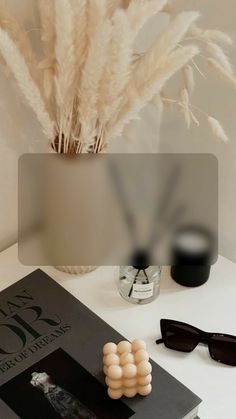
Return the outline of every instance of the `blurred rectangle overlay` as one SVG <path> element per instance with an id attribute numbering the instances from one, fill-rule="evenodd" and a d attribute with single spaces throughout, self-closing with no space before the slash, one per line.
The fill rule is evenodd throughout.
<path id="1" fill-rule="evenodd" d="M 150 265 L 169 265 L 171 261 L 171 251 L 176 232 L 180 228 L 190 225 L 199 226 L 208 229 L 214 238 L 214 245 L 211 264 L 216 261 L 218 253 L 218 163 L 216 157 L 210 154 L 84 154 L 73 156 L 60 154 L 25 154 L 19 159 L 18 210 L 19 259 L 25 265 L 95 265 L 131 265 L 135 254 L 145 251 Z"/>

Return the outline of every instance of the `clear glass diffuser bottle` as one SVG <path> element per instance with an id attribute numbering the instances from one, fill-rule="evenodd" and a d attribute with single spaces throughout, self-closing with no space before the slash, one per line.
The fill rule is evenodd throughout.
<path id="1" fill-rule="evenodd" d="M 157 266 L 121 266 L 119 276 L 118 283 L 118 287 L 120 295 L 126 300 L 131 303 L 136 304 L 145 304 L 149 303 L 153 301 L 158 297 L 160 290 L 161 271 L 161 267 Z"/>

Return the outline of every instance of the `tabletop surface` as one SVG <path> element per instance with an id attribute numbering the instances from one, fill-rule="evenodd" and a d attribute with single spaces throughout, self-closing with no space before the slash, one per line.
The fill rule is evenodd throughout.
<path id="1" fill-rule="evenodd" d="M 140 306 L 129 304 L 120 297 L 117 290 L 116 281 L 118 273 L 118 268 L 112 267 L 101 267 L 89 274 L 81 276 L 71 275 L 60 272 L 50 266 L 41 268 L 72 294 L 129 340 L 139 337 L 146 340 L 151 358 L 193 391 L 203 400 L 200 410 L 200 419 L 236 419 L 236 405 L 235 401 L 236 387 L 236 369 L 218 363 L 210 359 L 207 347 L 199 345 L 191 354 L 185 354 L 170 350 L 161 345 L 156 346 L 155 341 L 160 335 L 160 318 L 166 318 L 175 319 L 192 324 L 206 331 L 220 332 L 236 335 L 236 265 L 223 257 L 219 257 L 218 261 L 212 268 L 210 279 L 204 286 L 193 289 L 189 289 L 176 284 L 170 277 L 168 268 L 163 269 L 160 297 L 151 304 Z M 0 253 L 0 291 L 12 284 L 37 268 L 24 266 L 17 259 L 17 244 L 4 251 Z"/>

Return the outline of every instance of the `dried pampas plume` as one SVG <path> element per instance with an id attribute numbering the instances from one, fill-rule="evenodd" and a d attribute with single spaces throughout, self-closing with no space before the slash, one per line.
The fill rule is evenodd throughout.
<path id="1" fill-rule="evenodd" d="M 152 100 L 156 93 L 161 91 L 167 80 L 171 77 L 199 52 L 198 48 L 193 46 L 187 46 L 189 47 L 180 48 L 170 54 L 163 65 L 152 72 L 152 76 L 138 89 L 132 84 L 127 92 L 127 103 L 118 114 L 115 121 L 111 121 L 111 125 L 108 132 L 111 137 L 121 135 L 123 130 L 126 126 L 129 123 L 136 118 L 136 116 L 144 107 L 148 103 Z"/>
<path id="2" fill-rule="evenodd" d="M 218 120 L 212 117 L 208 117 L 208 122 L 211 129 L 215 137 L 222 141 L 226 143 L 229 141 L 227 134 L 226 134 L 224 129 Z"/>
<path id="3" fill-rule="evenodd" d="M 53 58 L 56 37 L 54 21 L 55 11 L 55 0 L 38 0 L 38 5 L 40 14 L 41 24 L 41 39 L 43 42 L 44 49 L 46 57 L 46 58 L 51 59 Z"/>
<path id="4" fill-rule="evenodd" d="M 204 58 L 217 75 L 235 86 L 236 82 L 232 66 L 225 49 L 233 44 L 230 36 L 218 30 L 205 30 L 198 26 L 199 13 L 194 11 L 178 11 L 177 0 L 36 0 L 39 9 L 41 26 L 40 31 L 43 55 L 39 63 L 31 44 L 28 35 L 8 10 L 6 6 L 7 2 L 0 1 L 0 58 L 11 72 L 24 96 L 36 115 L 54 150 L 59 153 L 97 153 L 106 150 L 108 142 L 114 137 L 122 135 L 128 124 L 137 118 L 140 111 L 149 103 L 154 104 L 160 113 L 168 106 L 176 106 L 183 113 L 188 129 L 192 123 L 199 125 L 195 111 L 208 118 L 214 135 L 226 142 L 227 137 L 219 122 L 191 103 L 193 93 L 196 88 L 195 71 L 205 77 L 197 60 L 197 56 Z M 140 31 L 155 14 L 168 12 L 168 20 L 149 49 L 137 53 L 136 40 Z M 179 98 L 169 98 L 162 92 L 170 79 L 180 71 L 184 74 Z"/>
<path id="5" fill-rule="evenodd" d="M 108 17 L 110 17 L 114 14 L 116 10 L 122 7 L 122 0 L 107 0 L 107 8 L 106 12 Z"/>
<path id="6" fill-rule="evenodd" d="M 54 136 L 54 125 L 50 118 L 45 106 L 43 99 L 39 90 L 32 78 L 27 64 L 16 45 L 11 39 L 9 35 L 4 31 L 0 28 L 0 50 L 3 57 L 9 67 L 19 86 L 21 90 L 29 104 L 36 113 L 37 117 L 43 128 L 45 134 L 51 141 Z"/>
<path id="7" fill-rule="evenodd" d="M 53 85 L 55 72 L 55 50 L 56 34 L 54 22 L 55 12 L 55 1 L 53 0 L 50 1 L 46 0 L 38 0 L 38 4 L 39 8 L 41 24 L 41 39 L 43 44 L 44 56 L 45 54 L 43 61 L 37 67 L 43 71 L 43 77 L 44 93 L 47 99 L 51 97 L 53 89 Z"/>
<path id="8" fill-rule="evenodd" d="M 39 82 L 39 75 L 37 71 L 37 61 L 30 42 L 26 32 L 18 23 L 16 19 L 10 14 L 4 5 L 4 3 L 0 3 L 0 27 L 8 33 L 11 39 L 16 45 L 23 56 L 25 61 L 26 62 L 31 75 L 35 81 Z"/>
<path id="9" fill-rule="evenodd" d="M 79 91 L 79 119 L 81 127 L 81 141 L 89 147 L 96 137 L 96 131 L 94 132 L 97 122 L 97 107 L 99 88 L 100 83 L 103 73 L 107 57 L 107 49 L 110 41 L 111 33 L 111 25 L 108 19 L 105 24 L 101 26 L 95 37 L 93 39 L 84 68 L 82 73 L 81 84 Z"/>
<path id="10" fill-rule="evenodd" d="M 223 66 L 215 59 L 213 58 L 208 58 L 207 61 L 209 66 L 215 70 L 220 77 L 221 78 L 228 82 L 232 85 L 236 86 L 236 78 Z"/>
<path id="11" fill-rule="evenodd" d="M 222 44 L 227 46 L 231 46 L 233 43 L 233 41 L 231 37 L 227 34 L 221 31 L 217 30 L 205 30 L 207 31 L 202 31 L 202 36 L 209 41 Z"/>
<path id="12" fill-rule="evenodd" d="M 214 43 L 210 42 L 209 44 L 208 42 L 207 49 L 208 53 L 227 71 L 230 75 L 233 75 L 233 71 L 232 66 L 228 58 L 224 52 L 221 47 Z"/>
<path id="13" fill-rule="evenodd" d="M 56 94 L 57 104 L 59 108 L 63 108 L 64 106 L 68 106 L 71 102 L 71 96 L 73 95 L 73 91 L 75 75 L 75 65 L 76 61 L 75 57 L 74 34 L 73 30 L 74 26 L 74 22 L 71 4 L 66 0 L 56 0 L 55 6 L 56 18 L 56 44 L 55 48 L 56 66 L 55 82 L 56 88 Z"/>
<path id="14" fill-rule="evenodd" d="M 195 83 L 194 76 L 193 67 L 190 65 L 186 65 L 183 70 L 184 78 L 185 87 L 187 90 L 189 95 L 192 95 L 194 91 L 195 87 Z"/>
<path id="15" fill-rule="evenodd" d="M 167 0 L 131 0 L 127 9 L 127 14 L 129 22 L 133 32 L 133 36 L 135 37 L 149 19 L 163 9 L 167 2 Z M 141 9 L 143 11 L 140 13 Z"/>
<path id="16" fill-rule="evenodd" d="M 73 10 L 74 18 L 74 46 L 76 54 L 76 61 L 77 81 L 79 85 L 81 73 L 86 57 L 87 34 L 86 30 L 88 21 L 87 4 L 87 0 L 80 0 L 78 3 L 78 0 L 71 0 L 71 5 Z"/>
<path id="17" fill-rule="evenodd" d="M 135 75 L 136 83 L 139 85 L 146 82 L 151 75 L 154 67 L 161 66 L 171 52 L 177 47 L 179 43 L 183 38 L 193 21 L 195 21 L 199 16 L 199 14 L 195 12 L 185 12 L 178 15 L 168 26 L 161 35 L 159 35 L 156 41 L 150 49 L 138 62 L 135 69 Z"/>
<path id="18" fill-rule="evenodd" d="M 108 47 L 108 55 L 109 59 L 106 66 L 101 82 L 98 101 L 99 99 L 100 118 L 102 124 L 107 124 L 111 119 L 120 106 L 122 98 L 120 96 L 127 85 L 129 81 L 131 70 L 131 66 L 133 55 L 131 32 L 131 28 L 128 19 L 127 15 L 124 11 L 120 10 L 115 13 L 113 20 L 113 25 L 111 37 L 111 41 Z"/>
<path id="19" fill-rule="evenodd" d="M 189 105 L 189 96 L 188 92 L 186 88 L 185 88 L 181 90 L 180 95 L 181 102 L 183 110 L 185 121 L 188 129 L 190 128 L 191 124 L 191 117 Z"/>

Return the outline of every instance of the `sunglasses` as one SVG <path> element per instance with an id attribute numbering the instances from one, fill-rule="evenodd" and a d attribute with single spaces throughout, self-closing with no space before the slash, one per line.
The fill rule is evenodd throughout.
<path id="1" fill-rule="evenodd" d="M 183 352 L 192 352 L 197 346 L 200 343 L 208 345 L 210 355 L 213 360 L 231 366 L 236 366 L 236 336 L 232 336 L 227 334 L 215 333 L 208 333 L 188 324 L 173 320 L 161 319 L 160 323 L 161 327 L 162 338 L 156 341 L 157 344 L 164 343 L 167 348 Z"/>

